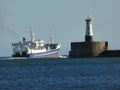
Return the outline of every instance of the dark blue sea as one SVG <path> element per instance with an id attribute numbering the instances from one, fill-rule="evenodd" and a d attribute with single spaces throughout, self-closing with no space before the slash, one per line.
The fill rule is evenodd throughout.
<path id="1" fill-rule="evenodd" d="M 120 90 L 120 58 L 116 58 L 85 58 L 71 59 L 67 58 L 61 59 L 24 59 L 15 58 L 17 59 L 9 58 L 0 58 L 0 90 Z"/>

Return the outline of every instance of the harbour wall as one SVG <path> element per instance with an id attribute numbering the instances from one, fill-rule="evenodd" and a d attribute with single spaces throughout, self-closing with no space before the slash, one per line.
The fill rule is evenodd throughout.
<path id="1" fill-rule="evenodd" d="M 102 56 L 105 54 L 103 52 L 107 50 L 108 46 L 108 42 L 106 41 L 93 41 L 91 42 L 72 42 L 71 45 L 71 51 L 69 51 L 69 57 L 72 58 L 88 57 L 96 57 L 100 55 Z M 102 53 L 104 54 L 101 54 Z"/>
<path id="2" fill-rule="evenodd" d="M 107 50 L 98 55 L 98 57 L 120 57 L 120 50 Z"/>

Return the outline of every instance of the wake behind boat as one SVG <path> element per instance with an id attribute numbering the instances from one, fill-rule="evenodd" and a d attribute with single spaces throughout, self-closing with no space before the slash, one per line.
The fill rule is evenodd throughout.
<path id="1" fill-rule="evenodd" d="M 57 43 L 54 43 L 53 40 L 52 36 L 51 39 L 51 43 L 49 44 L 44 44 L 46 43 L 42 40 L 37 40 L 35 39 L 35 35 L 31 30 L 31 39 L 30 41 L 26 41 L 26 40 L 23 36 L 23 41 L 21 42 L 16 43 L 12 43 L 13 51 L 13 55 L 11 56 L 16 57 L 22 57 L 37 58 L 58 58 L 60 57 L 59 52 L 60 47 L 62 46 Z"/>

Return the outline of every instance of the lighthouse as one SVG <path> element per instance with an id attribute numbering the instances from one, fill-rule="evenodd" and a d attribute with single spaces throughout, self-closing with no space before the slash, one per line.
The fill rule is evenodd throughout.
<path id="1" fill-rule="evenodd" d="M 93 36 L 92 21 L 93 21 L 91 17 L 88 17 L 85 19 L 86 23 L 86 28 L 85 41 L 81 42 L 71 42 L 71 50 L 69 52 L 69 57 L 72 58 L 77 58 L 86 57 L 84 58 L 89 57 L 94 57 L 107 56 L 108 54 L 107 47 L 108 49 L 108 41 L 96 41 L 94 40 L 93 42 Z M 113 56 L 116 54 L 112 55 Z"/>
<path id="2" fill-rule="evenodd" d="M 86 23 L 86 30 L 85 41 L 87 42 L 88 41 L 92 42 L 93 40 L 93 36 L 92 23 L 92 18 L 88 16 L 88 17 L 89 18 L 85 19 Z"/>

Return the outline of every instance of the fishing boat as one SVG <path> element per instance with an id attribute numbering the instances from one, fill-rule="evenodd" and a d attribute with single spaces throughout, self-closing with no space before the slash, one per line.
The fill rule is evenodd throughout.
<path id="1" fill-rule="evenodd" d="M 13 51 L 12 57 L 21 57 L 36 58 L 58 58 L 62 55 L 59 55 L 59 50 L 61 46 L 59 43 L 54 43 L 53 40 L 53 36 L 51 36 L 51 43 L 49 43 L 45 44 L 45 41 L 41 40 L 36 40 L 35 37 L 35 33 L 32 32 L 32 30 L 30 31 L 31 35 L 31 39 L 30 41 L 26 41 L 25 37 L 24 36 L 22 42 L 12 43 L 12 47 Z"/>

